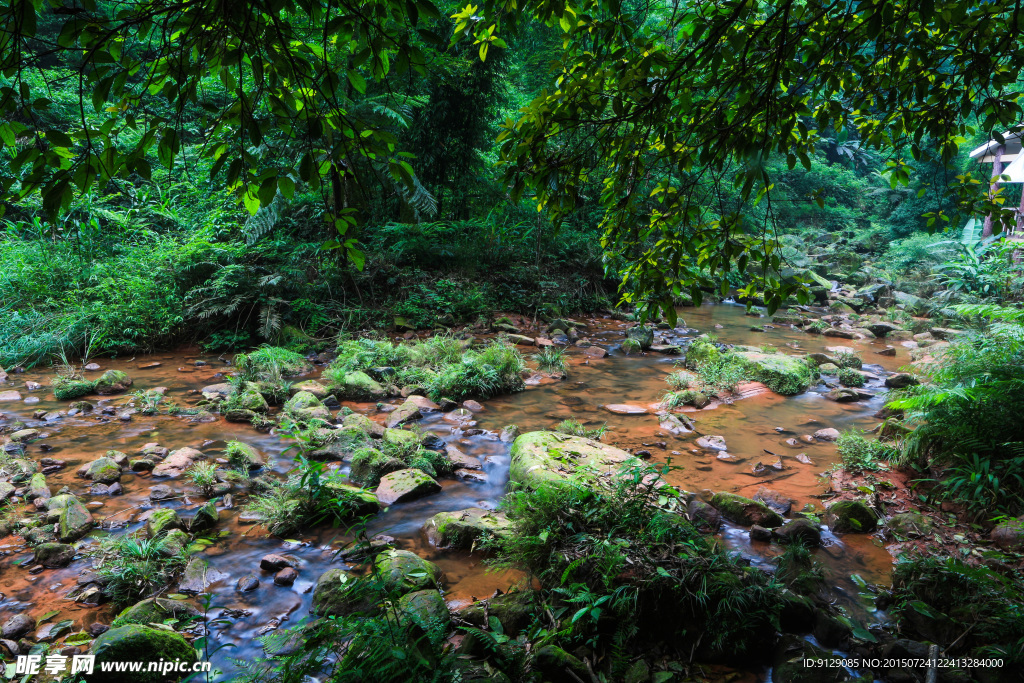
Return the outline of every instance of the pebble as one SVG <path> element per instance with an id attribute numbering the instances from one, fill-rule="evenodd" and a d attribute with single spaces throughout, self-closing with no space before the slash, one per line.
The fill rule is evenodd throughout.
<path id="1" fill-rule="evenodd" d="M 236 584 L 236 589 L 241 592 L 248 592 L 256 589 L 259 587 L 260 583 L 259 579 L 253 574 L 247 574 L 239 579 Z"/>

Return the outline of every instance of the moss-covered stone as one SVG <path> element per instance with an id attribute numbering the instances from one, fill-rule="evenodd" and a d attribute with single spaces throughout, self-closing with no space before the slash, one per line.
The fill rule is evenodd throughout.
<path id="1" fill-rule="evenodd" d="M 395 471 L 382 476 L 375 492 L 381 506 L 389 506 L 397 503 L 410 501 L 440 491 L 441 487 L 434 479 L 419 469 L 408 468 Z"/>
<path id="2" fill-rule="evenodd" d="M 509 520 L 501 513 L 474 507 L 458 511 L 437 513 L 425 523 L 423 530 L 429 541 L 438 548 L 471 549 L 479 540 L 508 533 L 510 525 Z"/>
<path id="3" fill-rule="evenodd" d="M 331 414 L 328 408 L 323 404 L 321 400 L 311 393 L 307 392 L 299 392 L 289 399 L 284 405 L 284 411 L 295 420 L 301 422 L 306 422 L 316 419 L 327 420 L 331 418 Z"/>
<path id="4" fill-rule="evenodd" d="M 375 422 L 365 415 L 353 412 L 343 418 L 342 424 L 345 429 L 355 428 L 374 438 L 381 438 L 384 434 L 385 427 L 379 423 Z"/>
<path id="5" fill-rule="evenodd" d="M 146 526 L 147 536 L 150 538 L 155 538 L 166 531 L 173 529 L 182 529 L 183 525 L 182 521 L 175 510 L 168 508 L 159 508 L 152 511 L 147 521 Z"/>
<path id="6" fill-rule="evenodd" d="M 892 515 L 885 523 L 887 529 L 892 533 L 900 537 L 909 538 L 925 536 L 931 533 L 933 526 L 931 519 L 924 515 L 918 512 L 909 511 Z"/>
<path id="7" fill-rule="evenodd" d="M 436 589 L 428 589 L 407 593 L 398 600 L 397 607 L 401 620 L 407 620 L 424 631 L 430 631 L 440 629 L 447 630 L 451 620 L 445 601 Z"/>
<path id="8" fill-rule="evenodd" d="M 748 526 L 757 525 L 766 528 L 775 528 L 781 526 L 784 522 L 783 517 L 763 503 L 735 494 L 724 492 L 714 494 L 710 504 L 721 513 L 722 517 L 737 524 Z"/>
<path id="9" fill-rule="evenodd" d="M 62 401 L 75 399 L 95 392 L 96 382 L 59 376 L 53 380 L 53 392 L 56 399 Z"/>
<path id="10" fill-rule="evenodd" d="M 123 610 L 112 623 L 115 627 L 130 624 L 162 624 L 170 620 L 187 621 L 201 616 L 200 610 L 187 601 L 158 598 L 149 598 Z"/>
<path id="11" fill-rule="evenodd" d="M 326 462 L 343 460 L 348 461 L 357 450 L 372 446 L 372 439 L 367 433 L 356 427 L 344 427 L 339 430 L 330 433 L 331 442 L 310 452 L 308 457 L 311 459 Z"/>
<path id="12" fill-rule="evenodd" d="M 591 439 L 567 435 L 555 432 L 539 431 L 520 435 L 513 443 L 511 450 L 510 480 L 530 488 L 535 488 L 544 482 L 566 482 L 574 477 L 579 480 L 593 482 L 604 476 L 617 473 L 628 463 L 640 462 L 626 451 Z"/>
<path id="13" fill-rule="evenodd" d="M 419 407 L 415 402 L 407 400 L 388 415 L 386 423 L 388 428 L 395 428 L 412 421 L 421 419 L 422 417 Z"/>
<path id="14" fill-rule="evenodd" d="M 58 538 L 63 542 L 68 543 L 78 540 L 91 531 L 93 524 L 93 517 L 80 501 L 73 499 L 61 511 L 58 524 Z"/>
<path id="15" fill-rule="evenodd" d="M 466 621 L 481 628 L 489 628 L 488 617 L 497 617 L 507 635 L 516 636 L 532 622 L 535 608 L 535 593 L 531 591 L 514 591 L 472 604 L 461 611 L 460 616 Z"/>
<path id="16" fill-rule="evenodd" d="M 269 405 L 266 399 L 261 392 L 258 384 L 253 382 L 247 382 L 242 390 L 231 395 L 228 400 L 228 405 L 231 410 L 237 410 L 263 414 L 269 411 Z"/>
<path id="17" fill-rule="evenodd" d="M 93 641 L 90 652 L 95 658 L 95 673 L 86 679 L 92 683 L 161 683 L 171 680 L 177 681 L 185 677 L 186 673 L 172 674 L 170 678 L 159 672 L 147 671 L 145 666 L 141 672 L 101 671 L 101 664 L 109 662 L 139 661 L 143 662 L 172 661 L 194 662 L 198 660 L 195 649 L 180 635 L 171 631 L 135 624 L 129 624 L 108 630 Z"/>
<path id="18" fill-rule="evenodd" d="M 442 575 L 440 568 L 435 564 L 420 557 L 410 551 L 395 549 L 391 549 L 378 555 L 374 563 L 376 571 L 388 591 L 396 591 L 402 593 L 427 589 L 435 587 L 440 580 Z"/>
<path id="19" fill-rule="evenodd" d="M 627 338 L 636 342 L 642 350 L 646 350 L 650 349 L 654 341 L 654 328 L 647 325 L 637 325 L 627 330 Z"/>
<path id="20" fill-rule="evenodd" d="M 217 500 L 209 500 L 198 509 L 196 513 L 189 522 L 189 531 L 194 534 L 215 528 L 220 519 L 220 514 L 216 504 Z"/>
<path id="21" fill-rule="evenodd" d="M 106 457 L 102 457 L 90 463 L 82 468 L 82 475 L 89 480 L 99 483 L 109 484 L 120 480 L 121 476 L 121 469 L 114 459 Z"/>
<path id="22" fill-rule="evenodd" d="M 875 514 L 863 501 L 855 500 L 837 501 L 826 510 L 825 521 L 833 532 L 844 533 L 869 533 L 875 530 L 878 520 Z"/>
<path id="23" fill-rule="evenodd" d="M 134 382 L 124 371 L 110 369 L 104 372 L 100 378 L 96 381 L 95 388 L 95 392 L 101 395 L 108 395 L 125 392 Z"/>
<path id="24" fill-rule="evenodd" d="M 75 554 L 75 549 L 72 545 L 59 543 L 43 543 L 35 547 L 34 552 L 34 561 L 46 567 L 54 568 L 67 566 L 71 561 Z"/>
<path id="25" fill-rule="evenodd" d="M 291 395 L 304 391 L 312 394 L 322 400 L 326 398 L 330 395 L 330 389 L 316 380 L 307 380 L 292 384 L 289 389 Z"/>
<path id="26" fill-rule="evenodd" d="M 346 616 L 358 613 L 367 613 L 375 611 L 378 601 L 373 592 L 367 590 L 368 583 L 357 578 L 342 569 L 332 568 L 323 573 L 318 579 L 314 589 L 311 607 L 311 613 L 317 616 L 334 617 Z"/>
<path id="27" fill-rule="evenodd" d="M 37 472 L 30 477 L 26 498 L 31 501 L 39 499 L 47 500 L 51 497 L 51 493 L 48 487 L 46 479 L 44 474 Z"/>
<path id="28" fill-rule="evenodd" d="M 387 393 L 383 386 L 363 371 L 352 371 L 344 374 L 340 381 L 330 387 L 331 391 L 341 399 L 356 400 L 374 400 L 385 397 Z"/>
<path id="29" fill-rule="evenodd" d="M 752 378 L 764 384 L 777 393 L 785 395 L 791 395 L 798 394 L 808 389 L 815 378 L 811 367 L 804 359 L 779 353 L 770 354 L 747 352 L 741 352 L 734 355 L 740 359 Z"/>

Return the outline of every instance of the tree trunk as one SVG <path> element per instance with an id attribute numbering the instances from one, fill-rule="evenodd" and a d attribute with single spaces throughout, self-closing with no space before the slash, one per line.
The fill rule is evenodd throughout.
<path id="1" fill-rule="evenodd" d="M 1003 170 L 1002 156 L 1005 151 L 1004 145 L 999 145 L 994 152 L 994 157 L 992 179 L 990 186 L 990 197 L 994 196 L 999 187 L 999 183 L 998 179 Z M 990 237 L 993 233 L 993 219 L 991 213 L 985 217 L 983 227 L 982 238 Z"/>

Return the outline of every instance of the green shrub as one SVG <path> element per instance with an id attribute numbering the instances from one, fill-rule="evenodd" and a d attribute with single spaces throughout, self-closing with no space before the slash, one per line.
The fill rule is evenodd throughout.
<path id="1" fill-rule="evenodd" d="M 553 346 L 549 346 L 544 348 L 538 353 L 533 356 L 537 362 L 540 369 L 548 373 L 555 372 L 564 372 L 567 366 L 566 359 L 566 355 L 564 350 Z"/>
<path id="2" fill-rule="evenodd" d="M 844 469 L 852 473 L 871 471 L 877 471 L 885 468 L 885 463 L 895 459 L 898 455 L 898 450 L 893 445 L 875 440 L 870 440 L 864 437 L 862 432 L 854 430 L 842 432 L 836 443 L 838 451 L 841 456 Z"/>
<path id="3" fill-rule="evenodd" d="M 162 536 L 154 539 L 139 538 L 135 536 L 109 536 L 102 540 L 94 558 L 94 564 L 98 575 L 106 582 L 104 591 L 117 605 L 124 607 L 164 590 L 186 563 L 187 557 L 169 546 Z"/>
<path id="4" fill-rule="evenodd" d="M 234 361 L 242 381 L 263 382 L 272 382 L 281 378 L 305 373 L 311 371 L 311 364 L 300 354 L 285 348 L 264 345 L 249 353 L 236 354 Z"/>
<path id="5" fill-rule="evenodd" d="M 209 495 L 219 481 L 216 472 L 217 467 L 216 463 L 205 461 L 201 461 L 192 465 L 185 471 L 190 483 L 204 495 Z"/>
<path id="6" fill-rule="evenodd" d="M 864 386 L 866 380 L 862 374 L 856 370 L 848 367 L 840 367 L 838 374 L 839 381 L 845 386 L 850 387 L 860 387 Z"/>

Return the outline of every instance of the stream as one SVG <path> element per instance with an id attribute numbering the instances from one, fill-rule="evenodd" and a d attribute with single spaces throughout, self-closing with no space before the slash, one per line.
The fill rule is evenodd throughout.
<path id="1" fill-rule="evenodd" d="M 668 482 L 688 491 L 728 491 L 751 497 L 763 485 L 794 500 L 793 511 L 814 504 L 820 511 L 828 480 L 819 476 L 838 460 L 835 443 L 800 441 L 821 428 L 872 428 L 886 395 L 881 379 L 869 381 L 865 388 L 877 394 L 870 400 L 842 404 L 825 399 L 824 383 L 792 398 L 765 392 L 689 413 L 698 433 L 676 437 L 660 429 L 656 414 L 621 415 L 604 409 L 606 404 L 632 404 L 648 407 L 660 400 L 678 357 L 656 353 L 628 356 L 618 350 L 628 324 L 607 319 L 593 321 L 588 339 L 612 352 L 605 359 L 590 358 L 571 347 L 567 379 L 531 386 L 523 392 L 488 400 L 474 418 L 485 433 L 468 437 L 448 423 L 441 412 L 427 413 L 418 425 L 484 462 L 485 481 L 441 480 L 442 492 L 388 509 L 370 522 L 369 533 L 395 536 L 397 546 L 412 550 L 438 564 L 445 573 L 446 600 L 453 609 L 505 589 L 523 577 L 518 572 L 489 572 L 481 556 L 465 552 L 440 552 L 428 545 L 419 532 L 424 522 L 437 512 L 498 505 L 508 479 L 510 445 L 496 438 L 503 427 L 514 423 L 524 432 L 551 428 L 571 416 L 588 425 L 608 424 L 604 442 L 625 448 L 649 450 L 651 462 L 672 461 Z M 194 421 L 187 416 L 101 415 L 99 410 L 72 416 L 57 414 L 68 406 L 52 398 L 50 370 L 12 374 L 2 391 L 18 391 L 19 398 L 0 402 L 0 427 L 21 420 L 44 436 L 27 447 L 27 457 L 63 460 L 66 466 L 46 476 L 53 494 L 66 485 L 86 502 L 100 526 L 82 543 L 85 548 L 103 534 L 134 532 L 145 526 L 149 487 L 162 482 L 184 496 L 155 504 L 191 511 L 205 501 L 182 478 L 157 480 L 127 470 L 122 476 L 123 496 L 90 496 L 90 483 L 76 476 L 76 469 L 113 449 L 131 454 L 153 441 L 172 450 L 189 445 L 216 459 L 228 440 L 244 441 L 259 450 L 273 470 L 283 476 L 292 467 L 288 444 L 278 436 L 222 420 Z M 253 660 L 263 652 L 256 637 L 271 628 L 296 625 L 308 612 L 316 579 L 331 566 L 342 566 L 335 553 L 348 539 L 340 529 L 319 529 L 288 540 L 270 537 L 262 529 L 238 520 L 243 498 L 235 492 L 236 507 L 221 511 L 222 539 L 201 551 L 209 563 L 210 617 L 226 615 L 212 624 L 214 649 L 213 664 L 228 680 L 237 669 L 234 659 Z M 109 605 L 86 606 L 64 598 L 93 562 L 81 551 L 69 567 L 31 572 L 32 552 L 19 535 L 0 538 L 0 623 L 19 612 L 37 618 L 56 609 L 79 630 L 95 622 L 109 623 L 116 615 Z M 781 325 L 757 333 L 750 328 L 770 321 L 747 316 L 742 306 L 723 304 L 680 309 L 679 328 L 657 333 L 671 344 L 707 331 L 728 344 L 773 345 L 790 354 L 823 351 L 826 346 L 848 345 L 859 351 L 865 370 L 882 377 L 909 362 L 909 350 L 896 346 L 897 356 L 875 355 L 886 343 L 826 338 Z M 100 370 L 85 374 L 93 380 L 106 369 L 124 369 L 134 380 L 133 391 L 166 386 L 166 399 L 184 407 L 201 399 L 200 388 L 220 382 L 234 368 L 218 356 L 187 349 L 114 360 L 99 359 Z M 858 534 L 835 536 L 825 530 L 817 555 L 841 604 L 863 624 L 877 619 L 859 598 L 855 574 L 870 583 L 887 584 L 893 559 L 876 537 Z M 770 569 L 780 546 L 751 541 L 746 530 L 727 523 L 720 535 L 729 548 Z M 299 577 L 291 587 L 278 586 L 259 567 L 261 556 L 282 552 L 299 559 Z M 737 462 L 726 462 L 694 446 L 698 435 L 723 435 Z M 775 461 L 764 449 L 781 456 L 786 469 L 775 476 L 757 477 L 750 472 L 757 460 Z M 260 577 L 260 588 L 246 594 L 235 590 L 236 580 L 251 572 Z M 125 394 L 100 399 L 97 406 L 120 406 L 131 400 Z M 343 404 L 381 420 L 373 404 Z M 798 462 L 796 454 L 806 454 L 812 464 Z M 43 388 L 27 390 L 26 382 L 38 382 Z M 37 411 L 49 411 L 44 419 L 33 418 Z"/>

